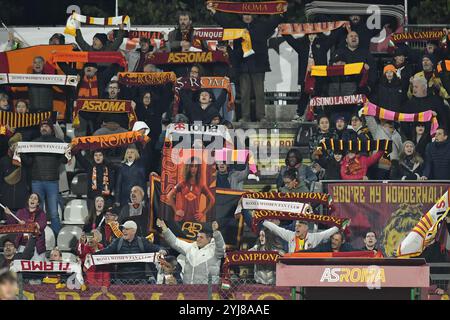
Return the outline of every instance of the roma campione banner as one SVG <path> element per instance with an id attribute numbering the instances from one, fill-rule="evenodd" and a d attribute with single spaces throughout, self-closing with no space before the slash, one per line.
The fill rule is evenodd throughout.
<path id="1" fill-rule="evenodd" d="M 349 227 L 353 247 L 358 248 L 363 247 L 363 238 L 366 232 L 371 230 L 376 232 L 379 246 L 385 256 L 394 256 L 400 243 L 416 225 L 425 213 L 437 202 L 450 186 L 450 183 L 344 183 L 328 183 L 328 192 L 333 198 L 334 215 L 351 218 L 352 222 Z"/>
<path id="2" fill-rule="evenodd" d="M 234 213 L 240 199 L 244 192 L 230 189 L 215 189 L 215 220 L 218 222 L 220 231 L 228 248 L 236 250 L 240 244 L 244 226 L 242 217 L 236 220 Z M 168 226 L 176 236 L 188 241 L 195 241 L 197 235 L 203 228 L 206 224 L 193 221 L 184 221 L 178 222 L 174 221 L 173 216 L 169 215 L 167 220 L 165 220 Z M 154 230 L 156 217 L 166 219 L 162 214 L 161 207 L 166 205 L 160 201 L 161 193 L 161 177 L 150 176 L 150 231 Z M 209 227 L 212 227 L 209 222 Z"/>

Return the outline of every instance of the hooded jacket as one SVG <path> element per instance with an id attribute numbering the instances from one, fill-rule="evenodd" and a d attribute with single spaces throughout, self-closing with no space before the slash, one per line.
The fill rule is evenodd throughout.
<path id="1" fill-rule="evenodd" d="M 212 283 L 215 284 L 219 283 L 220 273 L 220 263 L 225 254 L 225 245 L 223 237 L 219 231 L 214 231 L 213 236 L 210 243 L 200 249 L 196 242 L 190 243 L 180 240 L 168 229 L 162 232 L 165 239 L 170 246 L 185 256 L 185 264 L 183 270 L 183 280 L 184 284 L 208 284 L 208 275 L 212 275 Z"/>

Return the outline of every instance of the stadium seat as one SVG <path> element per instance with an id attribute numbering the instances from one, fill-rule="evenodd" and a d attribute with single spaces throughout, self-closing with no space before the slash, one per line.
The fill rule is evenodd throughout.
<path id="1" fill-rule="evenodd" d="M 57 238 L 57 244 L 58 248 L 62 251 L 71 251 L 76 245 L 81 235 L 82 231 L 81 227 L 75 226 L 64 226 L 60 231 Z"/>
<path id="2" fill-rule="evenodd" d="M 44 230 L 45 234 L 45 241 L 46 249 L 49 250 L 53 249 L 55 247 L 56 243 L 55 237 L 54 233 L 51 228 L 47 225 Z"/>
<path id="3" fill-rule="evenodd" d="M 84 196 L 86 195 L 87 185 L 87 177 L 86 173 L 79 173 L 72 179 L 71 186 L 71 192 L 78 197 Z"/>
<path id="4" fill-rule="evenodd" d="M 63 224 L 68 225 L 84 225 L 85 221 L 89 214 L 88 212 L 87 201 L 82 199 L 73 199 L 68 202 L 65 207 L 64 212 L 64 219 Z"/>

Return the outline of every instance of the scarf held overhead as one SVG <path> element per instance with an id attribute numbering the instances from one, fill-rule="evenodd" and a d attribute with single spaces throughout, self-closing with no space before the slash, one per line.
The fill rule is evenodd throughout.
<path id="1" fill-rule="evenodd" d="M 215 162 L 224 162 L 227 164 L 244 164 L 248 163 L 250 173 L 254 174 L 257 172 L 257 168 L 255 160 L 253 155 L 251 151 L 247 150 L 238 150 L 225 148 L 220 150 L 215 150 Z"/>
<path id="2" fill-rule="evenodd" d="M 68 149 L 69 143 L 49 142 L 18 142 L 17 150 L 16 148 L 17 153 L 46 153 L 61 154 L 65 154 L 67 149 Z"/>
<path id="3" fill-rule="evenodd" d="M 150 54 L 146 62 L 154 65 L 179 64 L 204 63 L 225 63 L 230 64 L 228 54 L 224 53 L 220 51 L 209 51 L 207 52 L 173 52 L 169 53 L 163 52 L 154 53 Z"/>
<path id="4" fill-rule="evenodd" d="M 49 112 L 28 113 L 20 114 L 20 113 L 4 111 L 0 111 L 0 124 L 7 125 L 11 128 L 21 128 L 35 126 L 39 125 L 43 120 L 52 119 L 56 119 L 56 112 L 47 111 Z"/>
<path id="5" fill-rule="evenodd" d="M 75 12 L 74 11 L 70 17 L 69 15 L 64 32 L 66 34 L 74 36 L 76 35 L 76 30 L 79 23 L 82 23 L 94 25 L 105 25 L 110 26 L 115 25 L 126 24 L 128 29 L 130 28 L 130 19 L 128 15 L 117 16 L 113 17 L 101 18 L 82 15 Z"/>
<path id="6" fill-rule="evenodd" d="M 311 67 L 311 76 L 324 77 L 340 76 L 351 75 L 356 75 L 361 74 L 364 66 L 364 62 L 360 62 L 356 63 L 353 63 L 341 65 L 334 65 L 330 66 L 324 65 L 315 65 Z"/>
<path id="7" fill-rule="evenodd" d="M 330 195 L 325 193 L 313 192 L 291 192 L 287 193 L 270 191 L 272 192 L 251 192 L 243 194 L 241 198 L 256 199 L 275 200 L 282 201 L 297 202 L 301 202 L 325 205 L 330 208 L 332 204 L 332 199 Z"/>
<path id="8" fill-rule="evenodd" d="M 102 255 L 92 255 L 88 258 L 87 256 L 84 265 L 88 270 L 92 266 L 98 265 L 113 264 L 122 263 L 126 263 L 147 262 L 145 263 L 155 262 L 157 255 L 156 253 L 140 253 L 136 254 L 124 254 Z"/>
<path id="9" fill-rule="evenodd" d="M 435 242 L 437 231 L 442 220 L 445 224 L 444 220 L 447 216 L 449 212 L 450 193 L 448 189 L 445 193 L 427 213 L 423 216 L 412 230 L 400 244 L 397 250 L 397 257 L 415 257 L 421 254 L 424 250 L 427 247 Z"/>
<path id="10" fill-rule="evenodd" d="M 444 31 L 440 30 L 436 30 L 432 31 L 419 31 L 413 32 L 395 33 L 391 35 L 391 38 L 392 42 L 396 43 L 400 43 L 410 41 L 418 41 L 439 40 L 446 35 L 445 34 Z"/>
<path id="11" fill-rule="evenodd" d="M 172 83 L 175 84 L 177 80 L 175 72 L 149 72 L 151 73 L 145 72 L 118 72 L 118 79 L 119 83 L 130 86 L 151 86 L 164 85 L 168 83 Z"/>
<path id="12" fill-rule="evenodd" d="M 77 99 L 76 104 L 73 111 L 73 126 L 76 127 L 79 125 L 79 111 L 88 112 L 111 113 L 127 113 L 129 120 L 129 128 L 132 128 L 136 121 L 137 117 L 133 108 L 130 100 L 120 100 L 98 99 Z"/>
<path id="13" fill-rule="evenodd" d="M 129 132 L 114 134 L 105 135 L 89 136 L 79 137 L 73 138 L 71 143 L 72 147 L 72 152 L 76 153 L 82 150 L 86 150 L 107 149 L 120 147 L 139 142 L 145 144 L 151 139 L 147 136 L 137 131 L 131 131 Z"/>
<path id="14" fill-rule="evenodd" d="M 218 11 L 222 12 L 240 14 L 249 14 L 268 15 L 281 14 L 286 11 L 287 1 L 275 1 L 253 2 L 240 2 L 218 1 L 207 1 L 208 3 L 212 3 L 213 7 Z"/>
<path id="15" fill-rule="evenodd" d="M 373 116 L 383 120 L 402 122 L 431 122 L 431 126 L 430 135 L 434 136 L 439 125 L 437 119 L 433 114 L 433 110 L 428 110 L 423 112 L 417 113 L 401 113 L 395 112 L 378 106 L 368 101 L 362 109 L 362 115 Z"/>
<path id="16" fill-rule="evenodd" d="M 242 209 L 255 210 L 269 210 L 280 211 L 290 213 L 312 213 L 312 209 L 310 204 L 306 203 L 294 202 L 283 201 L 271 200 L 260 199 L 242 198 L 235 211 L 235 215 L 241 213 Z"/>
<path id="17" fill-rule="evenodd" d="M 368 140 L 364 141 L 360 140 L 353 140 L 331 139 L 326 139 L 321 142 L 319 148 L 322 148 L 324 150 L 332 150 L 360 152 L 383 151 L 387 154 L 392 153 L 392 140 Z"/>
<path id="18" fill-rule="evenodd" d="M 223 137 L 227 143 L 233 144 L 232 139 L 227 127 L 223 125 L 200 125 L 194 124 L 176 123 L 172 123 L 167 127 L 165 139 L 171 142 L 173 141 L 174 136 L 179 139 L 174 141 L 179 141 L 180 136 L 187 135 L 205 135 L 217 137 Z"/>
<path id="19" fill-rule="evenodd" d="M 78 83 L 77 76 L 67 75 L 38 74 L 28 74 L 6 73 L 0 73 L 0 84 L 44 84 L 51 85 L 72 86 L 76 87 Z"/>
<path id="20" fill-rule="evenodd" d="M 341 96 L 325 97 L 314 97 L 310 99 L 309 105 L 310 107 L 327 106 L 350 105 L 359 104 L 363 104 L 367 101 L 367 97 L 363 94 L 358 94 L 354 95 Z"/>
<path id="21" fill-rule="evenodd" d="M 223 29 L 207 28 L 200 29 L 195 29 L 193 36 L 193 46 L 201 49 L 201 40 L 209 40 L 222 41 L 233 40 L 242 38 L 242 46 L 243 54 L 244 58 L 245 58 L 255 53 L 252 48 L 252 44 L 250 34 L 247 29 L 231 29 L 227 28 Z"/>
<path id="22" fill-rule="evenodd" d="M 303 36 L 309 34 L 323 33 L 331 31 L 350 24 L 349 21 L 333 21 L 329 22 L 307 23 L 283 23 L 278 26 L 278 35 L 284 35 Z"/>
<path id="23" fill-rule="evenodd" d="M 96 52 L 57 52 L 52 54 L 50 58 L 50 62 L 55 66 L 57 62 L 62 62 L 69 63 L 73 62 L 88 63 L 105 63 L 118 64 L 122 67 L 127 68 L 127 62 L 124 56 L 119 52 L 100 51 L 100 52 L 94 51 Z"/>

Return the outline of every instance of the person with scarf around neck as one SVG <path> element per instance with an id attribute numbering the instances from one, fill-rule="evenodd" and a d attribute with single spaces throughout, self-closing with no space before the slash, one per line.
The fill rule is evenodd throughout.
<path id="1" fill-rule="evenodd" d="M 316 175 L 309 166 L 302 164 L 303 158 L 301 154 L 299 149 L 292 148 L 288 152 L 286 156 L 285 163 L 286 165 L 281 168 L 280 172 L 277 177 L 276 183 L 278 191 L 284 185 L 283 180 L 284 173 L 289 169 L 293 169 L 297 170 L 298 174 L 297 176 L 299 181 L 303 181 L 308 189 L 310 189 L 312 183 L 318 180 Z"/>
<path id="2" fill-rule="evenodd" d="M 321 115 L 320 117 L 319 115 L 317 127 L 311 138 L 309 145 L 309 150 L 311 155 L 316 149 L 319 145 L 322 139 L 336 139 L 337 137 L 334 131 L 330 127 L 330 122 L 329 118 L 325 115 Z"/>
<path id="3" fill-rule="evenodd" d="M 341 178 L 344 180 L 367 180 L 367 172 L 368 168 L 378 162 L 378 161 L 383 155 L 384 151 L 379 151 L 371 156 L 370 157 L 364 156 L 353 151 L 348 151 L 347 155 L 346 155 L 342 161 L 340 170 Z"/>
<path id="4" fill-rule="evenodd" d="M 403 143 L 402 149 L 399 155 L 399 161 L 393 163 L 391 168 L 390 179 L 395 180 L 418 180 L 421 178 L 423 169 L 424 161 L 422 157 L 416 152 L 414 142 L 408 140 Z"/>
<path id="5" fill-rule="evenodd" d="M 391 64 L 395 67 L 396 71 L 397 78 L 401 80 L 402 86 L 401 84 L 403 99 L 403 101 L 406 101 L 407 97 L 408 90 L 410 85 L 410 79 L 414 76 L 415 72 L 414 66 L 410 63 L 408 59 L 408 55 L 409 47 L 405 46 L 401 46 L 395 50 L 393 54 Z"/>
<path id="6" fill-rule="evenodd" d="M 319 180 L 341 180 L 340 171 L 341 165 L 343 158 L 343 151 L 337 149 L 332 152 L 332 155 L 328 154 L 324 155 L 322 152 L 318 151 L 314 153 L 315 162 L 313 165 L 314 170 L 318 173 Z"/>
<path id="7" fill-rule="evenodd" d="M 170 52 L 174 52 L 189 51 L 192 44 L 194 29 L 192 26 L 192 21 L 190 13 L 186 11 L 178 13 L 178 26 L 168 34 L 168 41 Z"/>
<path id="8" fill-rule="evenodd" d="M 21 134 L 16 134 L 8 140 L 9 147 L 7 155 L 6 155 L 0 159 L 0 203 L 1 203 L 9 208 L 14 212 L 25 206 L 30 192 L 27 180 L 27 168 L 22 166 L 13 159 L 14 152 L 17 146 L 17 143 L 21 141 Z"/>
<path id="9" fill-rule="evenodd" d="M 130 198 L 131 202 L 123 206 L 120 212 L 119 219 L 119 223 L 123 223 L 130 220 L 135 222 L 138 228 L 136 235 L 146 237 L 148 234 L 148 227 L 149 223 L 148 208 L 146 202 L 144 198 L 145 194 L 144 190 L 139 186 L 132 186 L 130 194 Z"/>
<path id="10" fill-rule="evenodd" d="M 105 200 L 112 200 L 112 191 L 114 190 L 115 182 L 115 172 L 113 167 L 107 163 L 103 150 L 94 150 L 93 157 L 93 162 L 90 161 L 84 156 L 79 152 L 75 154 L 76 161 L 80 166 L 86 170 L 88 180 L 87 183 L 87 198 L 92 202 L 96 197 L 101 196 L 105 198 Z"/>
<path id="11" fill-rule="evenodd" d="M 334 122 L 335 122 L 334 132 L 337 139 L 346 141 L 351 139 L 352 137 L 352 131 L 354 130 L 349 130 L 347 124 L 345 117 L 341 115 L 337 115 Z"/>
<path id="12" fill-rule="evenodd" d="M 352 140 L 360 139 L 363 143 L 368 140 L 372 140 L 373 139 L 371 134 L 366 124 L 365 123 L 365 118 L 358 115 L 359 114 L 353 114 L 351 118 L 350 124 L 352 130 L 350 135 Z M 360 153 L 363 155 L 368 155 L 368 154 L 364 152 Z"/>
<path id="13" fill-rule="evenodd" d="M 105 224 L 105 212 L 107 207 L 105 202 L 105 198 L 99 195 L 100 196 L 96 196 L 92 207 L 90 208 L 88 216 L 83 227 L 83 232 L 86 233 L 91 232 L 94 230 L 100 230 Z"/>
<path id="14" fill-rule="evenodd" d="M 428 54 L 424 54 L 422 58 L 422 70 L 414 75 L 413 79 L 421 78 L 425 79 L 427 82 L 428 95 L 434 95 L 439 96 L 443 99 L 450 99 L 450 95 L 445 88 L 439 76 L 435 71 L 437 64 L 436 56 Z M 413 91 L 412 80 L 408 92 L 408 98 L 410 98 L 414 95 Z"/>
<path id="15" fill-rule="evenodd" d="M 441 127 L 436 130 L 435 141 L 428 144 L 426 148 L 425 166 L 422 178 L 422 180 L 450 180 L 450 142 L 448 139 L 448 129 Z"/>
<path id="16" fill-rule="evenodd" d="M 28 198 L 27 206 L 18 210 L 16 214 L 20 221 L 19 224 L 32 223 L 39 225 L 39 233 L 36 237 L 35 251 L 33 256 L 33 260 L 41 261 L 45 261 L 46 244 L 45 241 L 45 234 L 44 230 L 47 225 L 46 213 L 40 208 L 41 199 L 37 193 L 32 193 Z M 18 234 L 15 239 L 15 246 L 19 252 L 23 251 L 32 235 L 26 234 Z M 18 224 L 17 220 L 12 217 L 11 212 L 8 208 L 4 210 L 7 215 L 7 224 Z"/>
<path id="17" fill-rule="evenodd" d="M 397 69 L 393 65 L 389 64 L 384 67 L 383 72 L 383 76 L 370 97 L 370 101 L 379 106 L 392 111 L 399 112 L 402 105 L 406 100 L 402 90 L 402 84 L 401 80 L 396 76 Z"/>
<path id="18" fill-rule="evenodd" d="M 129 200 L 130 194 L 132 187 L 136 186 L 140 186 L 145 192 L 146 189 L 147 177 L 145 174 L 145 161 L 140 156 L 138 151 L 135 146 L 131 146 L 127 148 L 127 149 L 123 160 L 117 171 L 116 180 L 115 197 L 116 205 L 121 207 L 127 205 Z"/>

